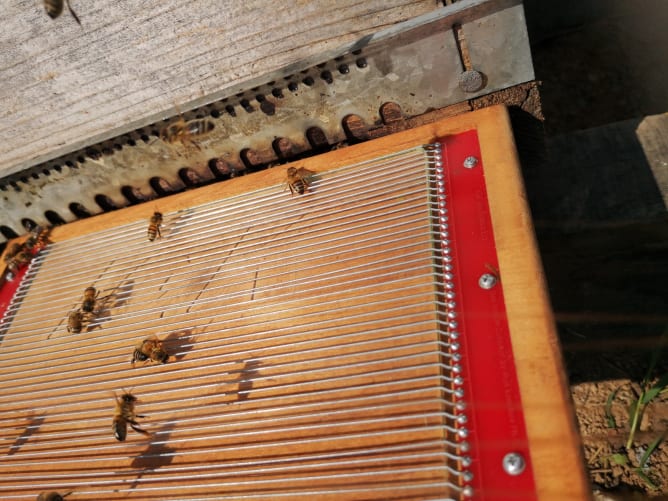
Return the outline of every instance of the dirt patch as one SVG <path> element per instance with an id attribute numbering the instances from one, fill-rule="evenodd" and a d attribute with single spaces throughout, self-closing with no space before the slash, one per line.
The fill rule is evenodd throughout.
<path id="1" fill-rule="evenodd" d="M 641 417 L 639 426 L 631 447 L 627 450 L 625 446 L 628 439 L 630 426 L 629 407 L 640 391 L 639 385 L 628 379 L 620 379 L 592 383 L 588 382 L 573 385 L 571 389 L 581 433 L 586 463 L 592 482 L 605 489 L 624 490 L 628 492 L 635 490 L 649 494 L 655 494 L 665 491 L 668 474 L 668 444 L 664 441 L 652 452 L 645 463 L 641 466 L 642 459 L 649 446 L 665 432 L 668 421 L 668 398 L 664 396 L 651 403 Z M 613 393 L 615 397 L 610 405 L 608 400 Z"/>

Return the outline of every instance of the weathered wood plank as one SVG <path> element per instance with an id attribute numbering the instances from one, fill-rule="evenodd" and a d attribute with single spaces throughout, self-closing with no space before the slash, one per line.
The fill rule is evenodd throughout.
<path id="1" fill-rule="evenodd" d="M 225 90 L 228 96 L 252 87 L 279 70 L 298 71 L 301 61 L 320 62 L 313 59 L 346 44 L 351 44 L 393 24 L 433 11 L 439 5 L 432 0 L 402 0 L 359 2 L 350 0 L 334 3 L 321 1 L 303 2 L 284 8 L 254 0 L 246 2 L 200 0 L 187 2 L 125 0 L 119 2 L 94 4 L 73 1 L 72 5 L 81 19 L 81 27 L 65 12 L 55 20 L 49 18 L 40 4 L 34 0 L 13 0 L 3 7 L 4 22 L 0 38 L 0 128 L 0 175 L 6 175 L 20 168 L 141 126 L 173 113 L 175 103 L 195 106 Z"/>

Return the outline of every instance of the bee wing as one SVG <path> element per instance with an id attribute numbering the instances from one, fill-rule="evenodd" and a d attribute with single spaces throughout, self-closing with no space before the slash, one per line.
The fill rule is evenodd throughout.
<path id="1" fill-rule="evenodd" d="M 303 179 L 309 179 L 309 180 L 317 173 L 303 167 L 300 167 L 297 172 L 299 176 Z"/>

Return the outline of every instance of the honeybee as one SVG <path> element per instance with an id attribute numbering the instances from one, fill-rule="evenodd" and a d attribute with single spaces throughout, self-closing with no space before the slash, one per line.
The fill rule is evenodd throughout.
<path id="1" fill-rule="evenodd" d="M 145 435 L 151 435 L 148 431 L 141 429 L 135 418 L 143 418 L 147 416 L 136 414 L 134 408 L 138 398 L 124 390 L 124 394 L 120 398 L 114 393 L 116 404 L 115 413 L 112 426 L 115 438 L 119 441 L 124 441 L 127 434 L 127 423 L 136 431 Z"/>
<path id="2" fill-rule="evenodd" d="M 43 247 L 50 243 L 48 236 L 51 230 L 50 226 L 43 227 L 41 226 L 36 226 L 30 233 L 30 235 L 24 243 L 22 248 L 32 251 L 36 248 L 38 250 Z"/>
<path id="3" fill-rule="evenodd" d="M 14 242 L 8 249 L 4 257 L 5 262 L 10 262 L 22 249 L 22 245 L 18 243 Z"/>
<path id="4" fill-rule="evenodd" d="M 62 13 L 63 9 L 63 5 L 66 4 L 69 11 L 78 24 L 81 25 L 79 18 L 71 7 L 68 0 L 44 0 L 44 6 L 46 11 L 49 16 L 53 19 L 57 18 Z"/>
<path id="5" fill-rule="evenodd" d="M 182 117 L 168 124 L 162 128 L 159 135 L 160 139 L 167 143 L 173 144 L 179 142 L 187 149 L 191 147 L 201 150 L 199 143 L 195 139 L 203 136 L 211 132 L 215 126 L 211 120 L 205 119 L 196 119 L 187 121 Z"/>
<path id="6" fill-rule="evenodd" d="M 83 315 L 81 311 L 78 309 L 69 313 L 68 320 L 67 331 L 70 333 L 80 333 L 82 329 Z"/>
<path id="7" fill-rule="evenodd" d="M 49 235 L 52 229 L 52 225 L 48 225 L 44 227 L 39 226 L 35 229 L 37 237 L 36 246 L 39 248 L 41 248 L 52 242 L 49 239 Z"/>
<path id="8" fill-rule="evenodd" d="M 10 271 L 15 272 L 30 262 L 33 256 L 25 249 L 21 248 L 18 252 L 7 259 L 7 266 Z"/>
<path id="9" fill-rule="evenodd" d="M 99 293 L 94 287 L 90 286 L 85 289 L 84 292 L 83 301 L 81 309 L 84 313 L 89 313 L 93 312 L 96 302 L 96 298 Z"/>
<path id="10" fill-rule="evenodd" d="M 49 243 L 48 236 L 51 230 L 51 226 L 44 227 L 40 226 L 36 226 L 30 233 L 27 239 L 21 244 L 14 242 L 9 248 L 5 254 L 4 259 L 7 262 L 22 252 L 31 260 L 35 252 Z"/>
<path id="11" fill-rule="evenodd" d="M 52 491 L 50 492 L 43 492 L 38 495 L 37 501 L 64 501 L 64 498 L 72 494 L 72 491 L 65 494 L 60 494 L 57 492 Z"/>
<path id="12" fill-rule="evenodd" d="M 287 176 L 286 183 L 293 195 L 296 192 L 303 195 L 310 185 L 315 172 L 309 170 L 303 167 L 297 168 L 293 167 L 289 167 L 287 171 Z"/>
<path id="13" fill-rule="evenodd" d="M 150 219 L 148 229 L 148 237 L 149 241 L 154 241 L 156 237 L 161 238 L 160 226 L 161 226 L 163 219 L 162 213 L 156 211 Z"/>
<path id="14" fill-rule="evenodd" d="M 145 339 L 136 345 L 131 362 L 133 365 L 138 361 L 144 362 L 150 359 L 155 362 L 162 363 L 166 363 L 169 357 L 168 353 L 163 348 L 163 342 L 158 339 L 156 335 L 150 337 Z"/>

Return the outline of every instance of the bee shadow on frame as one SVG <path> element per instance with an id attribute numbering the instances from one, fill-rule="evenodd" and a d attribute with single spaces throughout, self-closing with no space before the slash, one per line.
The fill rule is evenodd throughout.
<path id="1" fill-rule="evenodd" d="M 185 357 L 189 351 L 193 349 L 196 338 L 192 333 L 192 329 L 181 329 L 183 330 L 174 331 L 168 334 L 163 340 L 167 353 L 174 357 L 174 361 L 179 361 Z"/>
<path id="2" fill-rule="evenodd" d="M 9 448 L 6 456 L 10 456 L 17 453 L 20 449 L 29 439 L 34 433 L 36 433 L 45 419 L 45 415 L 32 415 L 28 417 L 28 421 L 25 428 L 23 432 L 14 442 Z"/>
<path id="3" fill-rule="evenodd" d="M 190 221 L 195 214 L 195 209 L 188 209 L 177 212 L 176 218 L 174 218 L 169 226 L 168 230 L 163 231 L 170 236 L 176 235 L 181 232 L 185 225 L 186 227 Z"/>
<path id="4" fill-rule="evenodd" d="M 131 297 L 135 281 L 132 279 L 126 279 L 121 281 L 118 286 L 113 289 L 111 294 L 109 295 L 113 297 L 113 301 L 108 308 L 119 308 L 124 306 L 127 304 Z"/>
<path id="5" fill-rule="evenodd" d="M 236 383 L 238 384 L 237 395 L 237 400 L 242 401 L 247 400 L 253 387 L 253 379 L 259 375 L 259 368 L 261 364 L 261 360 L 251 359 L 246 361 L 242 360 L 237 361 L 237 363 L 244 363 L 244 366 L 239 370 L 233 371 L 229 371 L 230 374 L 238 374 L 238 376 L 230 381 L 231 384 Z"/>
<path id="6" fill-rule="evenodd" d="M 159 431 L 154 432 L 146 449 L 139 455 L 134 458 L 130 466 L 133 468 L 140 470 L 137 477 L 133 482 L 131 489 L 136 488 L 141 478 L 146 474 L 168 465 L 173 461 L 175 449 L 167 445 L 171 433 L 175 426 L 175 422 L 169 422 L 161 427 Z"/>
<path id="7" fill-rule="evenodd" d="M 125 279 L 112 289 L 108 294 L 97 300 L 93 317 L 89 322 L 86 331 L 90 332 L 96 328 L 101 328 L 104 323 L 111 318 L 111 313 L 113 309 L 122 307 L 128 302 L 131 296 L 134 285 L 134 280 L 130 279 Z"/>

